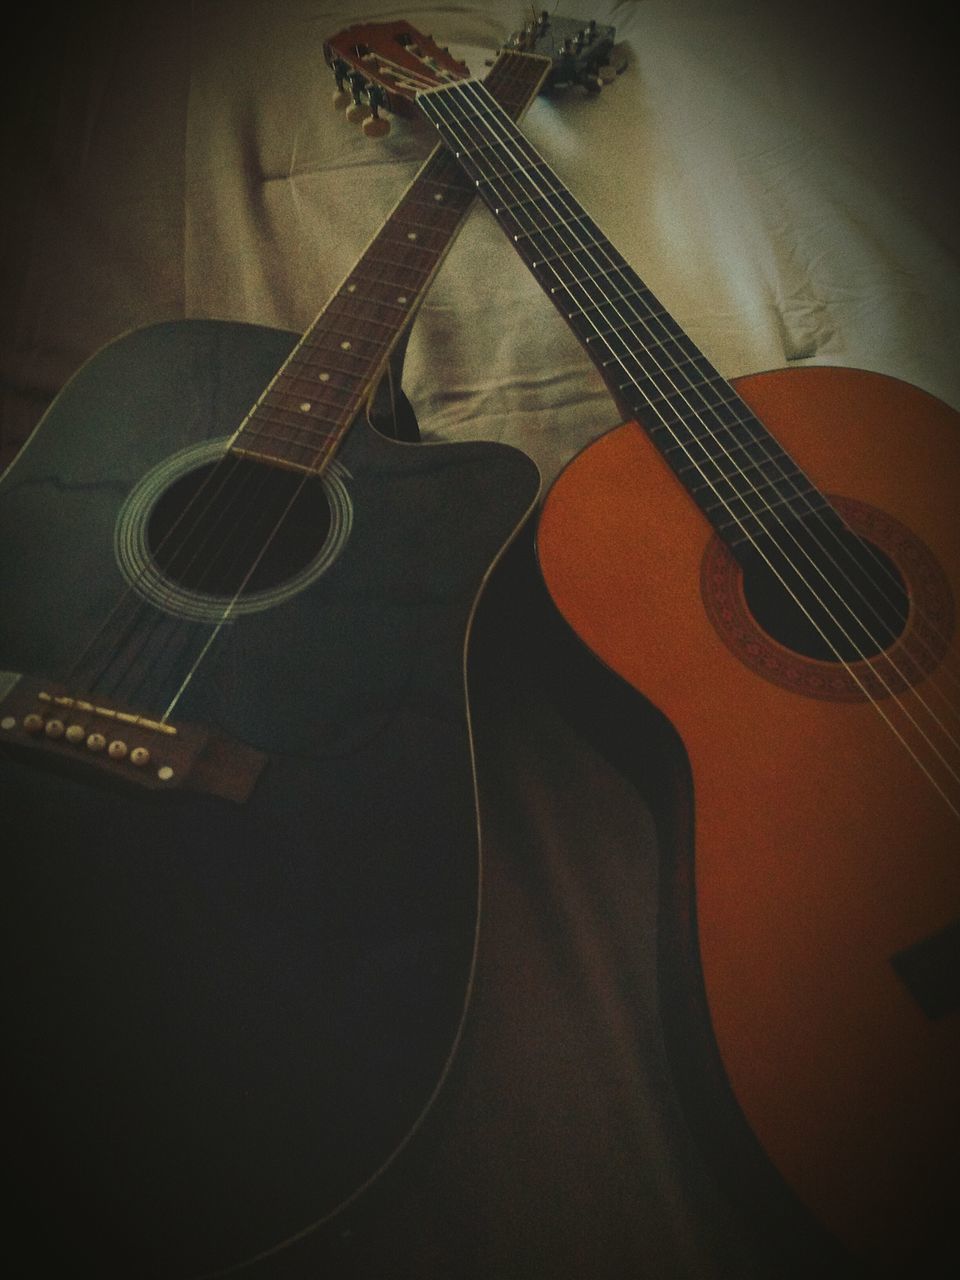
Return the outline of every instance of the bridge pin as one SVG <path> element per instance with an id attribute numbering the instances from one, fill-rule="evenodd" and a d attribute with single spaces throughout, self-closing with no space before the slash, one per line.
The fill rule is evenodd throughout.
<path id="1" fill-rule="evenodd" d="M 125 758 L 128 752 L 127 744 L 121 740 L 114 740 L 109 743 L 107 750 L 108 756 L 113 759 L 121 759 Z"/>
<path id="2" fill-rule="evenodd" d="M 24 719 L 23 724 L 24 729 L 30 733 L 38 733 L 42 731 L 44 727 L 44 721 L 42 716 L 35 713 L 27 715 Z"/>
<path id="3" fill-rule="evenodd" d="M 65 727 L 62 721 L 56 718 L 52 718 L 46 722 L 44 730 L 47 736 L 52 739 L 58 739 L 64 735 Z"/>
<path id="4" fill-rule="evenodd" d="M 130 753 L 130 759 L 131 763 L 138 767 L 144 767 L 150 760 L 150 751 L 144 747 L 136 747 Z"/>
<path id="5" fill-rule="evenodd" d="M 87 733 L 81 724 L 75 723 L 68 726 L 65 732 L 65 739 L 72 744 L 81 744 L 84 740 Z"/>
<path id="6" fill-rule="evenodd" d="M 105 736 L 97 732 L 89 734 L 86 740 L 86 745 L 88 749 L 94 752 L 102 751 L 106 745 L 106 741 Z"/>

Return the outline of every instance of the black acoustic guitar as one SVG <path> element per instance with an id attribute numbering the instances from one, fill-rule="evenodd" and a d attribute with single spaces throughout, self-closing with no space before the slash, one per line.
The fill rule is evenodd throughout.
<path id="1" fill-rule="evenodd" d="M 472 616 L 490 570 L 530 511 L 540 484 L 535 466 L 517 450 L 495 444 L 420 445 L 389 440 L 369 425 L 370 408 L 405 330 L 473 198 L 472 186 L 439 146 L 305 337 L 227 321 L 161 323 L 122 338 L 89 361 L 63 390 L 0 485 L 2 580 L 0 777 L 4 855 L 4 1150 L 29 1274 L 176 1277 L 251 1268 L 353 1204 L 409 1143 L 436 1098 L 457 1048 L 470 996 L 479 927 L 481 863 L 464 660 Z M 491 90 L 515 116 L 532 100 L 551 62 L 516 50 L 502 52 L 489 76 Z M 464 69 L 437 49 L 437 65 Z"/>

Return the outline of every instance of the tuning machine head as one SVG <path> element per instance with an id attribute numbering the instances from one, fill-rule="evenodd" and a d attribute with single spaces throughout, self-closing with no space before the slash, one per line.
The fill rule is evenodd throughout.
<path id="1" fill-rule="evenodd" d="M 336 110 L 343 110 L 347 120 L 352 123 L 360 123 L 365 134 L 370 137 L 384 137 L 390 130 L 390 122 L 379 113 L 389 107 L 389 98 L 382 86 L 370 80 L 361 69 L 353 68 L 340 56 L 331 56 L 329 62 L 335 78 L 336 87 L 333 96 L 333 105 Z M 364 63 L 375 55 L 369 54 L 363 59 Z"/>
<path id="2" fill-rule="evenodd" d="M 535 17 L 531 17 L 522 29 L 511 36 L 504 48 L 549 56 L 553 64 L 543 84 L 543 92 L 565 88 L 575 84 L 583 86 L 589 93 L 595 93 L 608 84 L 625 68 L 626 60 L 622 52 L 614 48 L 615 28 L 591 19 L 587 22 L 557 16 L 544 9 Z"/>
<path id="3" fill-rule="evenodd" d="M 351 96 L 346 87 L 346 82 L 349 71 L 349 66 L 344 60 L 338 57 L 332 57 L 330 65 L 334 75 L 336 87 L 332 96 L 333 105 L 335 110 L 340 111 L 346 109 L 351 100 Z"/>

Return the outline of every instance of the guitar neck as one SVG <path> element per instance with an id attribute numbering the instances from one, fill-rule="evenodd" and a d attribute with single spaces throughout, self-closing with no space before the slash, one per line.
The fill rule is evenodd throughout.
<path id="1" fill-rule="evenodd" d="M 661 453 L 714 528 L 735 553 L 751 545 L 785 520 L 807 521 L 830 512 L 829 504 L 682 329 L 479 81 L 466 81 L 418 94 L 418 102 L 511 239 L 512 243 L 591 357 L 623 412 L 641 422 Z"/>
<path id="2" fill-rule="evenodd" d="M 249 414 L 231 443 L 231 452 L 314 474 L 324 469 L 363 405 L 372 397 L 390 355 L 428 288 L 477 193 L 473 184 L 443 147 L 437 146 L 369 246 Z M 504 50 L 487 77 L 491 102 L 503 103 L 504 118 L 520 117 L 535 97 L 551 64 L 545 58 Z"/>

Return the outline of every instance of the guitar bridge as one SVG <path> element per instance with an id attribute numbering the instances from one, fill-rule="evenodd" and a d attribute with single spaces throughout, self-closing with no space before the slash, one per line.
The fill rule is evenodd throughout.
<path id="1" fill-rule="evenodd" d="M 268 757 L 249 746 L 196 725 L 155 720 L 121 705 L 85 699 L 34 677 L 6 672 L 0 674 L 0 748 L 38 767 L 66 773 L 82 780 L 158 793 L 183 789 L 216 796 L 241 805 L 249 798 Z"/>

